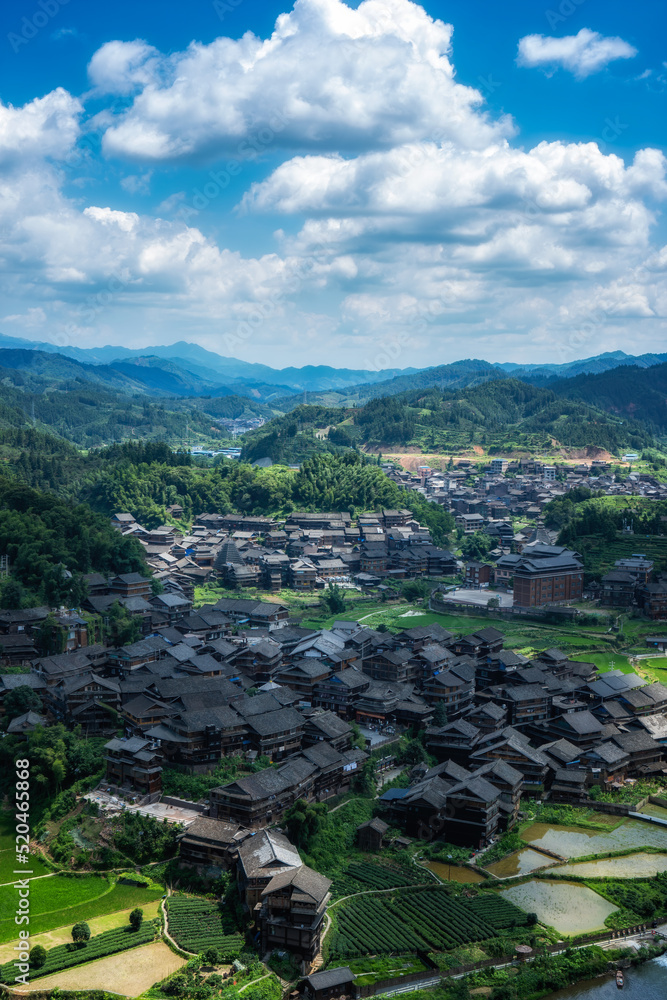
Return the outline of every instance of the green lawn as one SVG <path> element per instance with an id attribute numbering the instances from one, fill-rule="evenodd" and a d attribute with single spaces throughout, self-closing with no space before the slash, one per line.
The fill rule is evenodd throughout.
<path id="1" fill-rule="evenodd" d="M 30 902 L 30 932 L 36 934 L 91 918 L 126 909 L 157 898 L 162 894 L 162 889 L 140 889 L 130 886 L 112 886 L 106 878 L 93 875 L 75 878 L 58 875 L 38 880 L 31 885 Z M 17 932 L 14 919 L 17 903 L 16 889 L 11 886 L 2 886 L 0 890 L 0 943 L 12 940 Z"/>
<path id="2" fill-rule="evenodd" d="M 15 833 L 16 821 L 13 815 L 3 811 L 0 815 L 0 885 L 14 881 L 20 878 L 28 877 L 32 878 L 49 873 L 52 869 L 42 862 L 38 856 L 30 855 L 30 863 L 24 866 L 16 862 L 16 849 Z M 14 871 L 24 867 L 32 870 L 32 875 L 15 875 Z"/>
<path id="3" fill-rule="evenodd" d="M 593 662 L 601 672 L 604 672 L 613 669 L 621 670 L 624 673 L 634 673 L 635 669 L 630 663 L 628 657 L 617 653 L 610 652 L 608 653 L 591 654 L 586 657 L 587 661 Z"/>

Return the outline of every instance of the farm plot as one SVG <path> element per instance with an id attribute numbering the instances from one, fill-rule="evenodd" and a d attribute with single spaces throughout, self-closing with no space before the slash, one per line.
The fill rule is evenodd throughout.
<path id="1" fill-rule="evenodd" d="M 39 979 L 37 987 L 42 995 L 57 988 L 68 991 L 79 991 L 78 996 L 89 996 L 95 990 L 108 991 L 112 983 L 113 993 L 128 997 L 136 997 L 145 993 L 157 982 L 177 971 L 185 965 L 185 960 L 171 951 L 162 940 L 136 948 L 128 949 L 115 955 L 77 966 L 65 971 Z M 28 990 L 15 989 L 15 995 L 28 995 Z M 158 992 L 158 996 L 165 998 L 164 994 Z"/>
<path id="2" fill-rule="evenodd" d="M 198 954 L 210 948 L 218 949 L 220 961 L 230 961 L 237 957 L 244 944 L 243 935 L 236 933 L 229 933 L 229 928 L 225 927 L 224 916 L 216 903 L 202 899 L 182 897 L 172 897 L 167 901 L 168 921 L 168 932 L 180 947 L 187 951 Z"/>
<path id="3" fill-rule="evenodd" d="M 144 922 L 136 932 L 129 927 L 117 928 L 93 937 L 86 943 L 77 944 L 73 943 L 58 945 L 48 950 L 45 964 L 40 968 L 30 970 L 30 980 L 51 974 L 153 941 L 159 932 L 160 924 L 158 920 Z M 14 960 L 0 967 L 0 981 L 6 983 L 15 982 L 16 970 Z"/>
<path id="4" fill-rule="evenodd" d="M 36 880 L 31 883 L 30 904 L 31 911 L 30 932 L 35 935 L 78 922 L 142 905 L 159 897 L 163 891 L 158 888 L 140 888 L 112 883 L 103 876 L 68 877 L 61 874 Z M 0 943 L 14 941 L 16 934 L 14 915 L 16 908 L 16 890 L 11 886 L 1 886 L 0 891 Z"/>
<path id="5" fill-rule="evenodd" d="M 336 898 L 371 889 L 387 889 L 411 886 L 433 881 L 423 871 L 417 868 L 412 869 L 403 869 L 393 866 L 368 862 L 352 862 L 341 876 L 335 878 L 333 888 L 333 894 Z"/>
<path id="6" fill-rule="evenodd" d="M 507 907 L 506 901 L 495 896 L 477 898 L 473 901 L 457 899 L 442 889 L 427 890 L 410 890 L 382 897 L 360 896 L 342 904 L 337 911 L 337 928 L 332 939 L 331 951 L 338 958 L 351 958 L 371 953 L 376 954 L 422 950 L 447 950 L 467 943 L 494 938 L 503 928 L 524 925 L 527 921 L 527 915 L 514 905 Z"/>

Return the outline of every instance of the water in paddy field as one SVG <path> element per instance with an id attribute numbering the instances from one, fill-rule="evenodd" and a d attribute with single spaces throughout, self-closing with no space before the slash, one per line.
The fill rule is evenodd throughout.
<path id="1" fill-rule="evenodd" d="M 441 879 L 446 880 L 455 881 L 461 883 L 474 883 L 484 881 L 484 876 L 465 867 L 437 862 L 427 862 L 424 866 L 431 870 Z"/>
<path id="2" fill-rule="evenodd" d="M 613 977 L 609 976 L 579 984 L 550 995 L 544 1000 L 611 1000 L 616 997 L 620 1000 L 665 1000 L 667 996 L 667 955 L 664 955 L 641 966 L 625 970 L 625 984 L 622 990 L 618 990 Z"/>
<path id="3" fill-rule="evenodd" d="M 598 931 L 604 928 L 604 920 L 618 908 L 586 886 L 573 883 L 542 880 L 533 880 L 501 890 L 502 894 L 526 912 L 535 912 L 540 923 L 554 927 L 560 934 L 575 935 Z"/>
<path id="4" fill-rule="evenodd" d="M 593 861 L 574 863 L 559 866 L 557 870 L 559 874 L 567 874 L 585 877 L 603 877 L 610 876 L 620 878 L 652 877 L 658 873 L 667 870 L 667 854 L 650 854 L 642 852 L 622 857 L 602 859 Z"/>
<path id="5" fill-rule="evenodd" d="M 630 820 L 626 821 L 616 829 L 608 832 L 586 830 L 575 826 L 555 825 L 535 822 L 522 833 L 522 837 L 536 849 L 543 848 L 554 852 L 565 858 L 574 858 L 586 855 L 616 851 L 632 847 L 650 846 L 667 849 L 667 827 L 663 827 L 639 820 Z"/>
<path id="6" fill-rule="evenodd" d="M 484 866 L 485 870 L 501 879 L 513 876 L 527 874 L 541 868 L 555 864 L 554 858 L 530 848 L 512 853 L 500 861 Z"/>

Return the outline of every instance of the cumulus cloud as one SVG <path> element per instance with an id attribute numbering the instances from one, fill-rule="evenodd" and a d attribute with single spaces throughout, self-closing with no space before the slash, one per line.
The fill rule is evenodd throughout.
<path id="1" fill-rule="evenodd" d="M 243 200 L 243 210 L 305 214 L 310 217 L 300 235 L 304 248 L 317 243 L 349 253 L 368 245 L 371 238 L 378 247 L 397 240 L 444 244 L 449 258 L 467 266 L 576 274 L 617 266 L 617 247 L 646 248 L 654 216 L 642 196 L 667 197 L 666 160 L 660 151 L 642 150 L 628 168 L 619 156 L 603 154 L 595 143 L 542 142 L 527 153 L 504 143 L 478 151 L 426 143 L 366 154 L 351 160 L 336 156 L 299 156 L 280 165 L 266 181 L 254 184 Z"/>
<path id="2" fill-rule="evenodd" d="M 219 246 L 194 227 L 138 213 L 120 211 L 105 203 L 83 205 L 63 195 L 63 172 L 50 159 L 55 154 L 64 159 L 71 151 L 78 133 L 74 124 L 79 105 L 62 92 L 57 92 L 19 109 L 0 107 L 0 123 L 12 122 L 0 135 L 0 156 L 8 152 L 0 180 L 0 241 L 4 266 L 0 274 L 0 289 L 6 302 L 40 299 L 40 304 L 23 310 L 7 311 L 6 322 L 34 330 L 57 322 L 72 335 L 91 336 L 109 310 L 143 309 L 167 316 L 178 325 L 187 322 L 218 323 L 221 335 L 230 335 L 242 324 L 255 334 L 258 322 L 268 337 L 267 316 L 275 327 L 281 324 L 290 292 L 304 286 L 310 272 L 298 261 L 270 253 L 253 258 Z"/>
<path id="3" fill-rule="evenodd" d="M 65 159 L 79 135 L 79 119 L 82 109 L 81 103 L 63 89 L 59 87 L 42 98 L 37 98 L 19 108 L 0 103 L 0 164 L 48 157 L 57 160 Z"/>
<path id="4" fill-rule="evenodd" d="M 265 41 L 248 32 L 239 40 L 222 37 L 207 45 L 193 42 L 186 51 L 163 57 L 143 42 L 109 42 L 94 55 L 89 68 L 92 83 L 110 93 L 125 94 L 140 87 L 130 109 L 106 130 L 103 146 L 107 154 L 155 163 L 228 155 L 253 156 L 267 148 L 349 151 L 388 147 L 422 138 L 449 139 L 466 148 L 481 148 L 513 130 L 509 118 L 493 122 L 481 111 L 482 97 L 478 90 L 456 83 L 451 59 L 452 26 L 431 18 L 422 8 L 406 0 L 364 0 L 355 11 L 339 0 L 298 0 L 291 12 L 278 17 L 273 34 Z"/>
<path id="5" fill-rule="evenodd" d="M 160 55 L 156 49 L 141 40 L 125 42 L 115 40 L 105 43 L 93 56 L 88 67 L 88 75 L 95 88 L 101 93 L 122 95 L 129 94 L 134 90 L 151 84 L 159 71 Z"/>
<path id="6" fill-rule="evenodd" d="M 607 37 L 584 27 L 575 36 L 553 37 L 536 34 L 525 36 L 519 40 L 517 63 L 526 67 L 544 67 L 551 72 L 560 67 L 574 74 L 578 79 L 582 79 L 605 68 L 612 61 L 631 58 L 637 55 L 637 50 L 629 43 L 618 37 Z"/>

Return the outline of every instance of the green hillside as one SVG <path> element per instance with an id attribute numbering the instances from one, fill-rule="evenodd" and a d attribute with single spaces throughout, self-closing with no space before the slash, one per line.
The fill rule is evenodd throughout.
<path id="1" fill-rule="evenodd" d="M 362 406 L 341 408 L 302 405 L 244 436 L 244 456 L 253 461 L 266 456 L 274 461 L 295 462 L 314 452 L 355 446 L 376 450 L 400 447 L 429 452 L 457 452 L 478 444 L 491 454 L 518 451 L 547 452 L 553 449 L 604 449 L 618 456 L 625 450 L 649 448 L 655 444 L 653 434 L 638 421 L 607 413 L 578 400 L 565 400 L 549 389 L 538 388 L 518 380 L 506 378 L 455 391 L 448 391 L 434 387 L 370 400 Z"/>
<path id="2" fill-rule="evenodd" d="M 553 390 L 557 395 L 579 400 L 628 419 L 642 421 L 658 434 L 667 433 L 667 363 L 647 368 L 625 366 L 595 375 L 580 375 L 575 378 L 559 380 L 553 383 Z"/>

